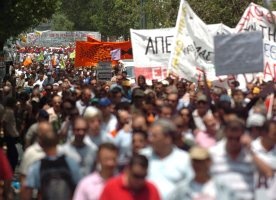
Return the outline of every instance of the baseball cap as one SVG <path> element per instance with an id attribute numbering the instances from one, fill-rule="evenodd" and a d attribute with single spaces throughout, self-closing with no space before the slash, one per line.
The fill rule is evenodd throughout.
<path id="1" fill-rule="evenodd" d="M 102 97 L 99 101 L 99 106 L 105 107 L 111 105 L 112 102 L 107 98 L 105 96 L 103 99 Z"/>
<path id="2" fill-rule="evenodd" d="M 203 94 L 201 96 L 200 94 L 197 98 L 198 103 L 199 101 L 206 102 L 207 102 L 207 96 Z"/>
<path id="3" fill-rule="evenodd" d="M 140 89 L 135 89 L 133 92 L 133 97 L 144 97 L 145 95 L 144 91 Z"/>
<path id="4" fill-rule="evenodd" d="M 231 99 L 228 95 L 224 94 L 222 96 L 221 94 L 219 101 L 222 102 L 230 102 L 231 104 Z"/>
<path id="5" fill-rule="evenodd" d="M 254 114 L 249 115 L 248 119 L 247 117 L 246 126 L 248 128 L 250 128 L 254 126 L 255 127 L 262 127 L 264 124 L 266 120 L 266 119 L 262 114 L 256 113 L 252 113 Z"/>
<path id="6" fill-rule="evenodd" d="M 38 113 L 38 117 L 41 118 L 45 119 L 49 119 L 49 115 L 48 112 L 43 109 L 40 109 Z"/>
<path id="7" fill-rule="evenodd" d="M 198 160 L 205 160 L 209 158 L 210 158 L 210 156 L 208 150 L 204 148 L 197 146 L 195 146 L 191 148 L 189 152 L 190 156 L 191 159 Z"/>

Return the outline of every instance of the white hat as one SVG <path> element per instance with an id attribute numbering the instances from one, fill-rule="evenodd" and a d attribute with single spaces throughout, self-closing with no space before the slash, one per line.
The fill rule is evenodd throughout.
<path id="1" fill-rule="evenodd" d="M 256 113 L 254 113 L 250 115 L 249 116 L 247 119 L 246 124 L 247 128 L 256 127 L 262 127 L 264 124 L 266 120 L 266 119 L 262 114 Z"/>

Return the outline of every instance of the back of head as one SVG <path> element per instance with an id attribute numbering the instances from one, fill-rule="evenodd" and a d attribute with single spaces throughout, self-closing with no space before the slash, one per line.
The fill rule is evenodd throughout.
<path id="1" fill-rule="evenodd" d="M 58 138 L 56 134 L 54 133 L 52 125 L 48 122 L 40 122 L 38 126 L 38 139 L 39 143 L 43 149 L 47 149 L 55 147 L 58 143 Z"/>
<path id="2" fill-rule="evenodd" d="M 93 106 L 88 106 L 85 110 L 83 116 L 85 119 L 90 119 L 96 117 L 102 118 L 101 117 L 102 115 L 100 110 L 97 108 Z"/>

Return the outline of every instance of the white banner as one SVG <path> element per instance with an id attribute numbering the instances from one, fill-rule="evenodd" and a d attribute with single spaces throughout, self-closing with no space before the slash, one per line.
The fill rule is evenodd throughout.
<path id="1" fill-rule="evenodd" d="M 241 19 L 236 27 L 236 32 L 244 32 L 261 31 L 263 35 L 264 49 L 264 79 L 267 80 L 276 80 L 276 30 L 274 22 L 275 20 L 276 13 L 274 10 L 273 14 L 272 12 L 273 16 L 272 18 L 270 11 L 265 8 L 260 6 L 253 3 L 251 3 L 247 9 L 245 11 Z"/>
<path id="2" fill-rule="evenodd" d="M 181 77 L 185 78 L 196 83 L 200 76 L 200 71 L 205 71 L 209 80 L 215 80 L 215 69 L 213 63 L 214 46 L 213 43 L 213 35 L 209 32 L 206 24 L 195 14 L 186 1 L 181 0 L 178 16 L 176 24 L 176 34 L 168 69 L 170 73 L 176 74 Z"/>
<path id="3" fill-rule="evenodd" d="M 36 31 L 32 33 L 28 33 L 27 36 L 27 45 L 37 46 L 54 47 L 58 47 L 62 45 L 68 46 L 70 44 L 68 43 L 73 43 L 76 41 L 87 41 L 87 36 L 91 36 L 97 40 L 101 40 L 101 35 L 99 32 L 81 31 L 53 31 L 47 30 L 49 31 Z"/>
<path id="4" fill-rule="evenodd" d="M 156 80 L 161 80 L 165 78 L 169 60 L 172 48 L 173 38 L 175 34 L 175 28 L 166 28 L 162 29 L 158 29 L 138 30 L 130 29 L 131 36 L 131 40 L 133 52 L 133 57 L 135 69 L 135 75 L 137 76 L 141 74 L 145 76 L 147 80 L 158 79 Z"/>

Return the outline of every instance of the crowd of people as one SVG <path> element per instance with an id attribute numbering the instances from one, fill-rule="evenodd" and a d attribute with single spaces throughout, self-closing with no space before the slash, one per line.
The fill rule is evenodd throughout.
<path id="1" fill-rule="evenodd" d="M 116 68 L 110 81 L 99 81 L 92 69 L 76 68 L 69 62 L 61 69 L 57 63 L 50 68 L 45 63 L 32 61 L 29 66 L 13 65 L 4 80 L 0 96 L 1 141 L 0 158 L 1 199 L 14 199 L 11 184 L 14 179 L 13 174 L 18 173 L 20 180 L 20 200 L 38 199 L 110 200 L 115 199 L 132 200 L 152 200 L 227 199 L 231 200 L 268 199 L 276 199 L 276 181 L 273 174 L 276 169 L 276 101 L 273 82 L 248 82 L 246 91 L 238 89 L 238 82 L 233 82 L 229 89 L 215 87 L 205 81 L 194 83 L 175 77 L 169 77 L 164 80 L 152 80 L 152 84 L 148 85 L 143 74 L 137 77 L 136 83 L 132 84 L 128 78 L 126 72 Z M 19 146 L 24 150 L 23 156 L 18 152 Z"/>

